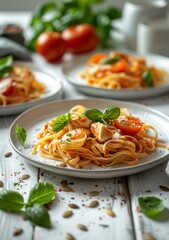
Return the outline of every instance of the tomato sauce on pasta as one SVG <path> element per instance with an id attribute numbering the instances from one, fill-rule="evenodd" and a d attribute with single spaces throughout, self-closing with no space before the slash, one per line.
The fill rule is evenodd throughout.
<path id="1" fill-rule="evenodd" d="M 53 131 L 55 120 L 53 119 L 44 125 L 41 131 L 37 136 L 38 140 L 34 146 L 32 152 L 35 155 L 38 151 L 42 157 L 55 160 L 58 160 L 74 168 L 82 168 L 91 164 L 94 164 L 103 167 L 110 167 L 117 164 L 123 164 L 129 166 L 131 166 L 139 163 L 139 159 L 144 158 L 156 151 L 156 147 L 161 147 L 168 148 L 165 145 L 158 142 L 158 134 L 156 129 L 152 126 L 143 122 L 138 118 L 132 115 L 128 109 L 122 108 L 120 110 L 120 115 L 115 119 L 110 120 L 108 123 L 93 121 L 84 115 L 86 108 L 80 105 L 75 105 L 69 112 L 70 119 L 64 127 L 57 131 Z"/>

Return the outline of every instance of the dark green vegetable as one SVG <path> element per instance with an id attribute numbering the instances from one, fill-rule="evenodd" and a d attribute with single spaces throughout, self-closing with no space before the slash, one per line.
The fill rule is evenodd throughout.
<path id="1" fill-rule="evenodd" d="M 52 201 L 55 197 L 55 191 L 54 186 L 47 182 L 40 182 L 34 186 L 31 191 L 29 195 L 28 202 L 28 204 L 31 204 L 36 203 L 42 205 L 46 204 Z"/>
<path id="2" fill-rule="evenodd" d="M 89 23 L 95 27 L 100 39 L 100 46 L 103 48 L 113 46 L 112 31 L 117 30 L 113 25 L 113 20 L 117 19 L 121 17 L 121 11 L 117 8 L 110 6 L 106 8 L 102 8 L 99 10 L 93 10 L 93 5 L 95 5 L 104 2 L 104 0 L 63 0 L 61 1 L 56 1 L 45 3 L 39 6 L 34 12 L 30 23 L 30 27 L 32 31 L 31 38 L 27 42 L 27 47 L 32 50 L 35 50 L 35 45 L 37 37 L 43 32 L 49 31 L 53 31 L 62 32 L 66 28 L 73 25 L 83 23 Z"/>
<path id="3" fill-rule="evenodd" d="M 161 214 L 164 210 L 164 205 L 161 199 L 151 196 L 147 197 L 139 197 L 138 202 L 139 200 L 139 205 L 142 212 L 146 215 L 150 217 L 155 217 Z"/>
<path id="4" fill-rule="evenodd" d="M 35 185 L 31 191 L 29 195 L 28 201 L 26 204 L 24 201 L 23 196 L 19 193 L 15 191 L 3 189 L 0 193 L 0 209 L 4 211 L 15 212 L 21 213 L 21 212 L 25 211 L 26 216 L 28 220 L 29 220 L 34 224 L 43 227 L 47 228 L 51 228 L 51 224 L 50 217 L 47 211 L 44 207 L 43 205 L 44 205 L 51 202 L 55 197 L 55 190 L 53 185 L 47 182 L 40 182 Z"/>
<path id="5" fill-rule="evenodd" d="M 25 129 L 17 125 L 16 128 L 16 132 L 18 139 L 23 146 L 24 146 L 24 142 L 25 144 L 27 134 Z"/>
<path id="6" fill-rule="evenodd" d="M 31 221 L 33 224 L 46 228 L 51 228 L 51 224 L 50 217 L 48 213 L 47 209 L 42 206 L 38 204 L 34 204 L 31 206 L 26 208 L 26 215 L 27 219 Z"/>
<path id="7" fill-rule="evenodd" d="M 58 116 L 54 121 L 52 128 L 53 131 L 56 132 L 60 131 L 61 130 L 70 122 L 71 118 L 71 114 L 69 113 L 67 114 Z"/>
<path id="8" fill-rule="evenodd" d="M 9 56 L 4 57 L 0 59 L 0 76 L 3 76 L 8 75 L 8 74 L 12 69 L 13 58 L 10 54 Z"/>
<path id="9" fill-rule="evenodd" d="M 117 62 L 122 58 L 120 56 L 116 56 L 112 58 L 106 58 L 101 60 L 99 63 L 104 65 L 105 64 L 112 64 Z"/>
<path id="10" fill-rule="evenodd" d="M 148 87 L 152 87 L 153 85 L 153 77 L 152 72 L 149 68 L 145 73 L 144 71 L 143 78 L 145 83 Z"/>
<path id="11" fill-rule="evenodd" d="M 10 190 L 3 189 L 0 193 L 0 209 L 5 210 L 3 211 L 16 212 L 20 212 L 24 205 L 24 200 L 21 194 L 17 192 Z"/>
<path id="12" fill-rule="evenodd" d="M 109 123 L 110 120 L 117 118 L 120 114 L 120 108 L 115 106 L 111 106 L 107 107 L 104 111 L 104 112 L 103 114 L 100 110 L 96 109 L 86 109 L 86 112 L 85 110 L 84 115 L 90 119 L 91 120 L 97 122 Z"/>

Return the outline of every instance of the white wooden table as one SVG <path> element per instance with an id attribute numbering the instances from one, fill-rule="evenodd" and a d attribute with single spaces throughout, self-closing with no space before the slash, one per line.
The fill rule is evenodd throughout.
<path id="1" fill-rule="evenodd" d="M 166 162 L 155 167 L 150 170 L 137 174 L 126 177 L 122 177 L 109 179 L 83 179 L 63 176 L 51 173 L 35 167 L 29 164 L 11 148 L 8 138 L 8 133 L 9 127 L 16 116 L 11 117 L 0 117 L 0 179 L 4 184 L 4 188 L 16 190 L 20 192 L 26 199 L 30 190 L 39 180 L 51 182 L 55 186 L 56 192 L 56 199 L 49 212 L 51 217 L 53 227 L 50 231 L 40 227 L 32 227 L 29 221 L 25 221 L 18 215 L 0 211 L 0 240 L 10 240 L 14 239 L 23 240 L 67 240 L 67 233 L 73 234 L 75 240 L 91 240 L 95 239 L 100 240 L 136 240 L 155 240 L 169 240 L 169 192 L 161 190 L 160 185 L 169 187 L 169 167 Z M 161 198 L 165 206 L 165 210 L 161 217 L 155 220 L 148 218 L 138 211 L 138 198 L 140 195 L 147 196 L 155 196 Z M 169 94 L 154 99 L 146 99 L 138 102 L 156 109 L 169 115 Z M 64 86 L 64 99 L 82 98 L 86 97 L 78 92 L 64 80 L 60 72 L 60 65 L 52 66 L 46 65 L 46 67 L 50 67 L 56 72 L 56 76 L 62 78 Z M 11 21 L 22 23 L 25 27 L 29 18 L 29 13 L 0 13 L 0 22 Z M 81 208 L 73 210 L 73 216 L 67 219 L 62 217 L 62 213 L 66 210 L 70 209 L 68 203 L 76 203 Z M 64 192 L 60 190 L 62 180 L 67 180 L 74 192 Z M 115 213 L 117 217 L 111 217 L 106 214 L 104 209 L 111 207 Z M 99 204 L 98 208 L 87 208 L 88 204 L 94 200 L 98 200 Z M 12 235 L 16 228 L 23 228 L 23 233 L 17 237 Z M 31 178 L 24 180 L 18 185 L 20 177 L 24 174 L 29 174 Z M 76 224 L 83 224 L 87 227 L 88 231 L 83 231 L 78 228 Z M 35 55 L 34 61 L 45 65 L 44 61 Z M 98 191 L 100 195 L 94 196 L 87 195 L 91 191 Z M 8 158 L 3 155 L 8 152 L 12 152 L 12 155 Z"/>

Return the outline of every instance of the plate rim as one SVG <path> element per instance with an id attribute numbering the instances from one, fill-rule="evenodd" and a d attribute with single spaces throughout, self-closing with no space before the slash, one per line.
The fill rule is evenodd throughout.
<path id="1" fill-rule="evenodd" d="M 165 161 L 169 158 L 169 153 L 162 157 L 156 159 L 149 162 L 144 162 L 139 165 L 128 166 L 124 167 L 118 167 L 114 169 L 100 169 L 96 170 L 88 169 L 89 170 L 83 169 L 77 169 L 79 170 L 72 168 L 64 168 L 57 166 L 50 165 L 46 163 L 39 162 L 27 156 L 18 149 L 13 142 L 12 137 L 12 131 L 18 120 L 20 119 L 27 114 L 49 105 L 64 103 L 69 102 L 76 102 L 78 105 L 78 101 L 82 101 L 87 102 L 100 100 L 101 101 L 108 102 L 113 101 L 111 100 L 111 99 L 90 98 L 86 99 L 77 99 L 53 101 L 47 103 L 43 103 L 37 106 L 31 108 L 27 110 L 18 116 L 12 123 L 9 130 L 9 136 L 8 134 L 9 141 L 13 149 L 20 155 L 24 158 L 26 159 L 26 161 L 38 167 L 43 168 L 44 165 L 48 168 L 56 169 L 55 173 L 61 170 L 68 176 L 72 176 L 70 175 L 75 172 L 79 175 L 83 175 L 79 177 L 85 178 L 84 174 L 92 174 L 96 175 L 100 173 L 108 175 L 107 177 L 113 177 L 113 172 L 118 174 L 118 172 L 125 170 L 127 172 L 119 175 L 120 176 L 124 176 L 129 175 L 146 170 L 161 163 Z M 127 104 L 129 104 L 136 107 L 142 107 L 148 111 L 149 111 L 154 114 L 158 114 L 159 115 L 167 120 L 169 120 L 169 116 L 157 110 L 138 103 L 132 103 L 128 101 L 125 101 L 113 100 L 115 102 L 122 104 L 122 103 Z M 86 176 L 86 178 L 96 178 L 95 176 L 92 177 Z M 132 173 L 126 173 L 130 171 L 131 170 L 133 170 Z M 97 178 L 102 178 L 104 177 L 98 177 L 97 175 Z M 143 170 L 139 170 L 139 166 L 141 169 Z M 47 170 L 51 172 L 53 171 L 49 170 Z M 41 165 L 39 166 L 36 165 Z M 148 166 L 151 165 L 150 167 Z M 71 173 L 69 174 L 66 173 Z"/>

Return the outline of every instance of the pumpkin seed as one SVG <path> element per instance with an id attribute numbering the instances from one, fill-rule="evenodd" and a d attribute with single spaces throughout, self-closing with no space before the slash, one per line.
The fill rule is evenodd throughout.
<path id="1" fill-rule="evenodd" d="M 63 187 L 63 185 L 60 189 L 61 191 L 68 192 L 74 192 L 74 190 L 72 188 L 64 186 L 66 187 Z"/>
<path id="2" fill-rule="evenodd" d="M 99 202 L 97 201 L 93 201 L 89 203 L 88 207 L 90 208 L 94 208 L 98 206 L 99 204 Z"/>
<path id="3" fill-rule="evenodd" d="M 12 154 L 12 152 L 7 152 L 7 154 L 6 152 L 4 156 L 6 157 L 6 158 L 11 156 Z"/>
<path id="4" fill-rule="evenodd" d="M 100 192 L 98 191 L 91 191 L 86 194 L 89 196 L 96 196 L 100 194 Z"/>
<path id="5" fill-rule="evenodd" d="M 76 240 L 74 236 L 72 234 L 68 233 L 66 235 L 66 240 Z"/>
<path id="6" fill-rule="evenodd" d="M 81 224 L 77 224 L 77 226 L 80 230 L 84 231 L 88 231 L 88 229 L 85 225 Z"/>
<path id="7" fill-rule="evenodd" d="M 22 220 L 26 221 L 27 219 L 26 213 L 24 211 L 22 214 Z"/>
<path id="8" fill-rule="evenodd" d="M 23 233 L 23 229 L 21 228 L 16 228 L 13 233 L 13 236 L 18 236 Z"/>
<path id="9" fill-rule="evenodd" d="M 156 238 L 149 233 L 144 233 L 144 240 L 156 240 Z"/>
<path id="10" fill-rule="evenodd" d="M 72 216 L 73 214 L 74 213 L 70 210 L 65 211 L 62 215 L 64 218 L 68 218 Z"/>
<path id="11" fill-rule="evenodd" d="M 114 211 L 110 208 L 106 209 L 105 208 L 105 213 L 110 216 L 112 217 L 116 217 L 116 215 Z"/>
<path id="12" fill-rule="evenodd" d="M 30 175 L 26 174 L 22 175 L 20 178 L 21 180 L 25 180 L 30 178 Z"/>
<path id="13" fill-rule="evenodd" d="M 68 181 L 67 180 L 63 180 L 62 179 L 61 184 L 63 187 L 67 187 L 68 185 Z"/>
<path id="14" fill-rule="evenodd" d="M 4 184 L 0 179 L 0 187 L 1 189 L 4 185 Z"/>
<path id="15" fill-rule="evenodd" d="M 73 203 L 69 203 L 68 205 L 70 208 L 77 209 L 79 208 L 79 206 Z"/>
<path id="16" fill-rule="evenodd" d="M 160 187 L 160 189 L 166 192 L 169 192 L 169 187 L 162 185 L 158 186 Z"/>

